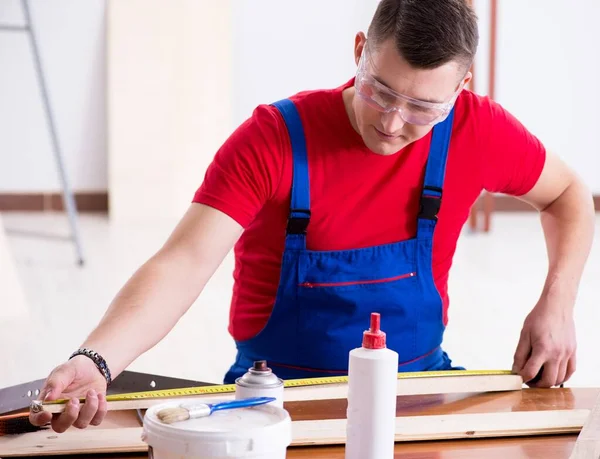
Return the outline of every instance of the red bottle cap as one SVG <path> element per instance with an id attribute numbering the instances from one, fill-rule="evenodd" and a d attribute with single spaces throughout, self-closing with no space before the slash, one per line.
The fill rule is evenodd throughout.
<path id="1" fill-rule="evenodd" d="M 362 347 L 369 349 L 382 349 L 386 347 L 386 334 L 380 330 L 380 313 L 372 313 L 370 321 L 370 329 L 365 331 L 363 334 L 363 338 Z"/>

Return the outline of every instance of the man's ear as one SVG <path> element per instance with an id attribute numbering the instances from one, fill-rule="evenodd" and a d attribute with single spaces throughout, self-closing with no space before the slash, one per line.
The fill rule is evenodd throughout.
<path id="1" fill-rule="evenodd" d="M 354 52 L 355 60 L 355 64 L 358 65 L 366 40 L 366 35 L 362 32 L 358 32 L 355 37 Z"/>
<path id="2" fill-rule="evenodd" d="M 474 88 L 469 86 L 469 83 L 472 83 L 472 74 L 469 70 L 464 77 L 461 83 L 463 88 L 467 88 L 467 87 L 472 91 L 474 91 Z"/>

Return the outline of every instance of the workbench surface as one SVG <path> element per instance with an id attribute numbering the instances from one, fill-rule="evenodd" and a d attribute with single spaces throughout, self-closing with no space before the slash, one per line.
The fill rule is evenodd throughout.
<path id="1" fill-rule="evenodd" d="M 600 392 L 599 388 L 555 388 L 551 389 L 527 389 L 505 392 L 468 394 L 398 396 L 398 416 L 417 416 L 479 413 L 531 411 L 539 412 L 542 419 L 544 411 L 569 410 L 591 410 Z M 561 434 L 483 439 L 470 439 L 435 441 L 403 441 L 396 444 L 396 458 L 410 459 L 489 458 L 516 459 L 525 458 L 568 459 L 573 449 L 578 433 Z M 294 421 L 309 420 L 340 419 L 344 417 L 346 400 L 332 400 L 286 403 L 286 407 Z M 344 459 L 344 446 L 317 447 L 311 446 L 288 447 L 287 458 Z M 83 454 L 84 446 L 81 452 L 75 447 L 69 451 L 69 456 L 52 455 L 57 458 L 119 459 L 148 457 L 147 452 L 105 454 L 101 451 L 87 455 Z M 112 429 L 131 427 L 139 423 L 134 412 L 110 412 L 105 423 Z M 22 435 L 21 441 L 28 437 L 29 456 L 35 456 L 40 447 L 35 445 L 35 437 L 40 435 L 49 436 L 49 431 Z M 73 441 L 77 442 L 76 436 L 85 431 L 73 429 Z M 4 444 L 0 436 L 0 454 Z M 104 428 L 100 426 L 84 430 Z"/>
<path id="2" fill-rule="evenodd" d="M 577 435 L 553 435 L 552 436 L 498 439 L 464 440 L 400 443 L 396 444 L 395 455 L 396 459 L 520 459 L 532 458 L 539 459 L 569 459 Z M 287 459 L 344 459 L 344 447 L 296 447 L 288 448 Z M 147 453 L 136 453 L 132 454 L 98 455 L 77 455 L 76 458 L 87 459 L 139 459 L 148 457 Z M 73 459 L 73 456 L 54 456 L 53 459 Z"/>

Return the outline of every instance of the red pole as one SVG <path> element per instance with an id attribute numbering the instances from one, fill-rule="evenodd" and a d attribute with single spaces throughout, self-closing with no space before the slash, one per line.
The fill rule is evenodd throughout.
<path id="1" fill-rule="evenodd" d="M 498 0 L 490 0 L 490 38 L 489 61 L 489 83 L 488 94 L 491 99 L 495 99 L 496 85 L 496 69 L 497 33 L 497 20 Z M 491 224 L 491 215 L 494 205 L 494 199 L 492 194 L 485 192 L 483 205 L 484 209 L 484 231 L 489 233 Z"/>

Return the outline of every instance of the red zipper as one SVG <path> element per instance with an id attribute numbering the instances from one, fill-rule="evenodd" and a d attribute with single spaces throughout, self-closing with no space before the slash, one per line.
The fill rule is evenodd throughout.
<path id="1" fill-rule="evenodd" d="M 325 287 L 331 287 L 346 286 L 368 284 L 376 284 L 381 283 L 390 282 L 402 279 L 415 276 L 416 272 L 409 273 L 387 278 L 371 280 L 352 281 L 342 282 L 318 283 L 308 282 L 300 283 L 299 286 L 308 288 Z"/>

